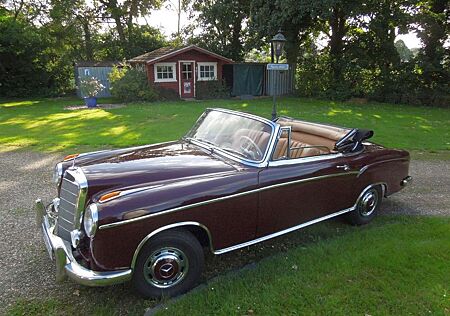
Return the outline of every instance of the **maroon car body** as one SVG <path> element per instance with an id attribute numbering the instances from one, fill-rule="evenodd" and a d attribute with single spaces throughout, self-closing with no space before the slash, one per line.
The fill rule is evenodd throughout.
<path id="1" fill-rule="evenodd" d="M 188 137 L 176 141 L 124 149 L 103 151 L 79 155 L 57 165 L 58 197 L 45 210 L 38 201 L 38 217 L 50 255 L 56 257 L 59 279 L 66 275 L 78 282 L 87 285 L 105 285 L 127 281 L 132 278 L 142 249 L 161 233 L 181 229 L 195 237 L 200 244 L 217 255 L 265 240 L 338 215 L 365 211 L 369 220 L 374 214 L 368 212 L 368 206 L 373 212 L 379 205 L 378 201 L 400 190 L 408 181 L 409 155 L 406 151 L 386 148 L 366 141 L 367 136 L 356 140 L 357 129 L 345 129 L 282 118 L 272 122 L 251 115 L 215 108 L 205 113 L 218 112 L 260 121 L 265 124 L 263 132 L 267 149 L 259 154 L 258 149 L 251 152 L 252 143 L 237 146 L 251 153 L 246 157 L 237 156 L 207 142 Z M 350 150 L 338 150 L 336 146 L 323 152 L 324 145 L 306 144 L 301 151 L 314 148 L 316 154 L 292 158 L 294 134 L 306 126 L 317 130 L 338 131 L 339 139 L 332 144 L 345 143 Z M 87 207 L 94 204 L 97 218 L 92 219 L 94 234 L 87 234 L 83 225 Z M 276 159 L 274 155 L 279 150 L 283 132 L 289 148 Z M 179 268 L 180 262 L 171 266 L 167 256 L 155 263 L 167 264 L 163 268 Z M 72 217 L 66 224 L 62 210 L 71 208 L 75 211 L 65 214 Z M 240 136 L 239 142 L 247 142 L 247 136 Z M 307 134 L 311 140 L 319 135 Z M 164 294 L 166 287 L 162 286 L 158 289 Z M 74 195 L 74 201 L 63 197 Z M 375 197 L 367 195 L 370 190 Z"/>

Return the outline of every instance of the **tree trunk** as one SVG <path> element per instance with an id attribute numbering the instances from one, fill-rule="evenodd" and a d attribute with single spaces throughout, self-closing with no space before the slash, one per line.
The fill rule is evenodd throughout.
<path id="1" fill-rule="evenodd" d="M 287 61 L 293 69 L 292 70 L 294 74 L 293 79 L 293 86 L 296 87 L 296 77 L 295 75 L 299 57 L 300 49 L 300 44 L 302 39 L 299 35 L 300 31 L 298 28 L 293 29 L 291 26 L 288 30 L 287 28 L 285 34 L 287 41 L 285 45 L 286 57 Z M 304 37 L 307 34 L 303 34 Z"/>
<path id="2" fill-rule="evenodd" d="M 89 21 L 87 20 L 83 20 L 82 23 L 83 30 L 84 34 L 85 42 L 85 48 L 86 60 L 92 60 L 94 59 L 93 50 L 92 40 L 91 36 L 91 32 L 89 26 Z"/>
<path id="3" fill-rule="evenodd" d="M 180 31 L 181 17 L 181 9 L 182 11 L 181 4 L 181 0 L 178 0 L 178 5 L 177 16 L 178 20 L 177 21 L 177 36 L 179 39 L 180 35 L 180 33 L 181 29 Z"/>
<path id="4" fill-rule="evenodd" d="M 336 82 L 340 82 L 342 79 L 342 65 L 343 63 L 342 59 L 344 46 L 343 43 L 343 39 L 346 33 L 346 19 L 345 14 L 339 6 L 333 7 L 332 15 L 330 19 L 331 34 L 329 46 L 330 44 L 331 67 L 333 78 Z"/>
<path id="5" fill-rule="evenodd" d="M 231 43 L 231 48 L 233 53 L 231 57 L 232 59 L 236 61 L 241 61 L 242 47 L 240 39 L 242 27 L 242 18 L 243 17 L 237 16 L 233 22 L 232 36 Z"/>
<path id="6" fill-rule="evenodd" d="M 115 22 L 117 31 L 121 42 L 121 45 L 125 45 L 126 41 L 126 38 L 123 24 L 121 20 L 122 16 L 122 12 L 118 4 L 117 0 L 101 0 L 102 4 L 103 3 L 110 13 L 112 18 Z"/>

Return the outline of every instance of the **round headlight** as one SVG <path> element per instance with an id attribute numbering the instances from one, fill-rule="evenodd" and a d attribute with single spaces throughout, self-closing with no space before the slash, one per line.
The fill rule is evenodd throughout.
<path id="1" fill-rule="evenodd" d="M 57 163 L 54 169 L 53 175 L 53 179 L 54 183 L 58 184 L 61 178 L 62 174 L 62 163 Z"/>
<path id="2" fill-rule="evenodd" d="M 87 208 L 85 212 L 83 222 L 84 220 L 84 229 L 88 237 L 93 237 L 97 229 L 98 215 L 98 208 L 96 204 L 90 204 Z"/>

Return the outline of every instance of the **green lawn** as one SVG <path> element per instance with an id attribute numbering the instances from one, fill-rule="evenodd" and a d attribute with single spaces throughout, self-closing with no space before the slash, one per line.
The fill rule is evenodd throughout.
<path id="1" fill-rule="evenodd" d="M 248 314 L 271 315 L 450 315 L 450 219 L 436 218 L 405 218 L 392 221 L 385 219 L 371 227 L 355 229 L 341 236 L 302 247 L 298 247 L 287 253 L 280 253 L 271 258 L 264 259 L 254 270 L 240 272 L 232 276 L 224 277 L 208 284 L 204 289 L 187 295 L 164 310 L 161 315 L 244 315 Z"/>
<path id="2" fill-rule="evenodd" d="M 206 277 L 220 276 L 177 300 L 166 303 L 166 308 L 159 310 L 162 315 L 450 315 L 450 218 L 428 217 L 382 216 L 367 226 L 359 227 L 350 226 L 340 220 L 325 222 L 252 247 L 221 256 L 208 258 Z M 155 306 L 158 302 L 139 300 L 132 292 L 124 291 L 122 287 L 109 288 L 81 288 L 79 297 L 69 297 L 66 302 L 51 298 L 42 300 L 34 299 L 19 301 L 8 310 L 7 315 L 118 315 L 123 314 L 142 315 L 147 307 Z M 224 266 L 238 268 L 246 263 L 258 261 L 255 267 L 225 274 Z"/>
<path id="3" fill-rule="evenodd" d="M 73 111 L 65 110 L 64 106 L 82 104 L 78 99 L 51 99 L 16 101 L 0 101 L 0 145 L 13 146 L 47 151 L 74 150 L 108 147 L 123 147 L 177 139 L 186 133 L 206 107 L 221 107 L 250 112 L 266 117 L 270 117 L 272 103 L 271 98 L 252 100 L 218 100 L 191 102 L 166 102 L 131 104 L 123 108 L 107 110 L 83 110 Z M 424 151 L 441 151 L 450 149 L 450 109 L 372 103 L 360 105 L 294 98 L 284 98 L 279 101 L 279 114 L 312 121 L 323 122 L 352 127 L 370 128 L 375 131 L 374 141 L 387 146 Z"/>

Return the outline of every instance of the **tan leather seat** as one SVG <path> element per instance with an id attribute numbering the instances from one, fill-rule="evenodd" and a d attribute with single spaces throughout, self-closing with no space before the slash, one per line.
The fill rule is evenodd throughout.
<path id="1" fill-rule="evenodd" d="M 302 157 L 315 156 L 330 153 L 326 148 L 314 147 L 308 147 L 313 145 L 307 144 L 296 141 L 291 140 L 290 147 L 290 158 L 293 159 Z M 288 143 L 287 138 L 280 138 L 275 149 L 273 157 L 274 160 L 280 159 L 287 156 L 287 151 Z"/>

